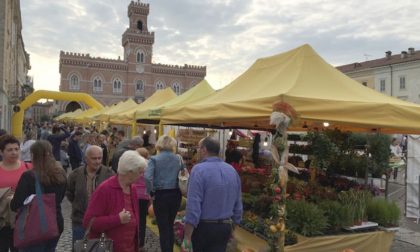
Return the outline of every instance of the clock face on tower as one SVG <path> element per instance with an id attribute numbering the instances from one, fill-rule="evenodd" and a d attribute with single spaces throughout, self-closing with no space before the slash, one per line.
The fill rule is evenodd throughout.
<path id="1" fill-rule="evenodd" d="M 136 71 L 139 73 L 143 73 L 144 71 L 144 66 L 142 64 L 138 64 L 136 67 Z"/>

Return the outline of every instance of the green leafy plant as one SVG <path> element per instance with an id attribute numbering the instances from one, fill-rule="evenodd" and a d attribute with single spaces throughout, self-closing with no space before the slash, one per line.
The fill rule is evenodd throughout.
<path id="1" fill-rule="evenodd" d="M 389 154 L 390 136 L 378 133 L 372 134 L 354 134 L 350 132 L 343 132 L 337 129 L 332 130 L 313 131 L 303 138 L 308 141 L 308 145 L 304 148 L 310 149 L 314 159 L 316 167 L 327 171 L 327 173 L 333 174 L 335 173 L 352 176 L 365 177 L 367 173 L 371 173 L 375 177 L 380 177 L 389 167 L 388 163 L 389 159 Z M 366 153 L 366 147 L 369 154 Z"/>
<path id="2" fill-rule="evenodd" d="M 320 202 L 319 206 L 324 212 L 328 220 L 329 229 L 334 232 L 335 232 L 341 229 L 341 228 L 350 226 L 353 224 L 352 215 L 352 214 L 349 208 L 345 206 L 340 204 L 338 201 L 333 201 L 328 200 Z"/>
<path id="3" fill-rule="evenodd" d="M 324 132 L 313 131 L 308 133 L 308 143 L 311 147 L 312 153 L 315 158 L 315 167 L 326 170 L 329 166 L 331 161 L 331 157 L 336 156 L 338 151 L 338 148 Z"/>
<path id="4" fill-rule="evenodd" d="M 328 220 L 325 216 L 325 212 L 314 204 L 303 201 L 288 201 L 286 205 L 287 216 L 286 225 L 291 231 L 301 234 L 305 236 L 311 236 L 322 235 L 328 227 Z"/>
<path id="5" fill-rule="evenodd" d="M 338 194 L 338 198 L 341 203 L 352 212 L 352 219 L 354 224 L 361 224 L 362 220 L 367 220 L 368 216 L 367 215 L 367 205 L 371 198 L 372 198 L 372 194 L 368 191 L 362 190 L 357 190 L 351 189 L 348 191 L 343 191 Z"/>
<path id="6" fill-rule="evenodd" d="M 380 225 L 386 227 L 398 226 L 399 221 L 400 217 L 400 210 L 395 202 L 388 202 L 387 200 L 380 198 L 375 198 L 368 203 L 367 212 L 369 220 L 377 222 Z"/>
<path id="7" fill-rule="evenodd" d="M 373 177 L 381 177 L 389 167 L 390 148 L 389 147 L 391 143 L 391 139 L 389 135 L 379 134 L 374 134 L 372 135 L 368 135 L 368 150 L 371 155 L 371 159 L 370 168 Z"/>

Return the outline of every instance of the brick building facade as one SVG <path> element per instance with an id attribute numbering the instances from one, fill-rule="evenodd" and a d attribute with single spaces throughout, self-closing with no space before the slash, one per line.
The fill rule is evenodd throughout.
<path id="1" fill-rule="evenodd" d="M 132 1 L 128 7 L 129 26 L 122 36 L 122 45 L 124 49 L 124 57 L 116 59 L 109 59 L 94 57 L 89 54 L 85 54 L 60 51 L 59 68 L 60 76 L 60 91 L 81 92 L 86 93 L 91 95 L 104 105 L 114 104 L 120 101 L 131 97 L 139 103 L 143 101 L 153 94 L 156 90 L 171 87 L 179 95 L 192 87 L 206 77 L 206 66 L 195 66 L 186 64 L 182 66 L 153 63 L 152 56 L 153 56 L 154 32 L 148 31 L 148 24 L 149 4 Z M 59 105 L 61 110 L 67 112 L 86 105 L 75 102 L 63 102 Z"/>

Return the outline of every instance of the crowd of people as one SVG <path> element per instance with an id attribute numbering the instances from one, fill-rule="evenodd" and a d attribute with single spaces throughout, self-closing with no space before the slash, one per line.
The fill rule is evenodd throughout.
<path id="1" fill-rule="evenodd" d="M 186 170 L 181 156 L 176 154 L 176 139 L 166 135 L 159 137 L 155 145 L 151 142 L 150 133 L 127 139 L 124 131 L 113 128 L 99 132 L 93 127 L 87 128 L 51 123 L 45 123 L 41 126 L 31 123 L 25 125 L 23 142 L 4 131 L 0 131 L 0 251 L 55 251 L 60 236 L 22 248 L 14 248 L 15 215 L 36 192 L 36 184 L 40 183 L 43 193 L 55 194 L 56 214 L 56 221 L 60 235 L 63 231 L 64 221 L 61 206 L 62 201 L 66 197 L 72 206 L 71 216 L 73 243 L 87 235 L 91 238 L 96 238 L 104 234 L 113 241 L 113 250 L 119 252 L 144 251 L 145 242 L 146 216 L 150 204 L 152 203 L 159 232 L 161 252 L 173 251 L 174 241 L 173 224 L 181 203 L 182 195 L 178 182 L 178 176 Z M 198 147 L 198 152 L 201 162 L 194 166 L 189 177 L 185 223 L 185 236 L 182 246 L 185 251 L 225 251 L 235 223 L 239 224 L 242 214 L 241 187 L 239 176 L 233 167 L 219 158 L 220 144 L 217 140 L 208 137 L 201 140 Z"/>

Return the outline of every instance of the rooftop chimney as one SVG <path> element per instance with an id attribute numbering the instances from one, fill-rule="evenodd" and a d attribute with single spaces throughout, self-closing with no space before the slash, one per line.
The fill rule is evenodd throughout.
<path id="1" fill-rule="evenodd" d="M 401 54 L 401 58 L 403 59 L 407 58 L 407 51 L 402 51 Z"/>
<path id="2" fill-rule="evenodd" d="M 384 52 L 386 53 L 386 57 L 387 59 L 391 59 L 392 52 L 390 51 L 386 51 L 388 52 Z"/>
<path id="3" fill-rule="evenodd" d="M 411 55 L 415 54 L 415 49 L 413 47 L 409 47 L 411 48 L 408 48 L 408 52 L 410 56 Z"/>

